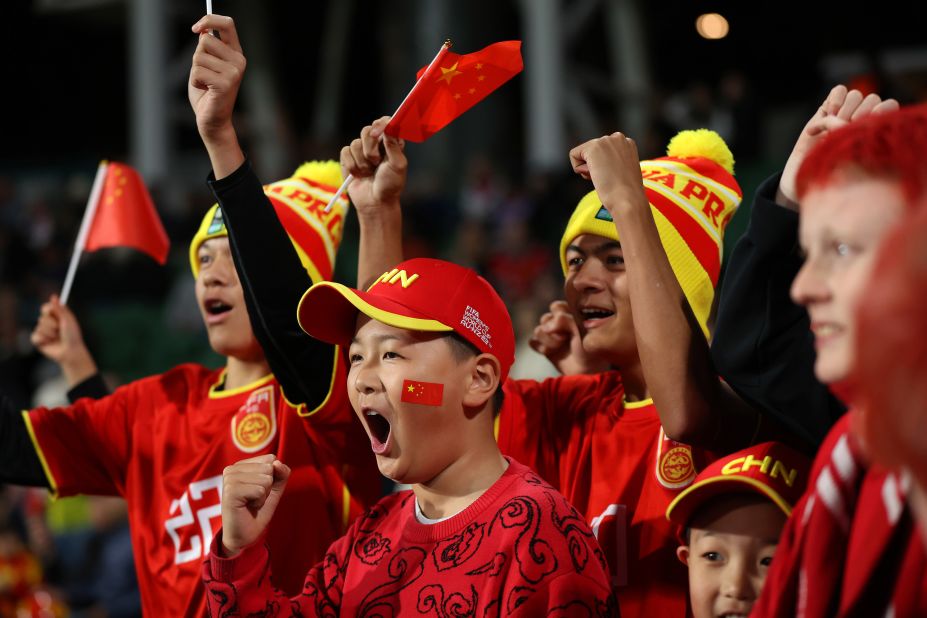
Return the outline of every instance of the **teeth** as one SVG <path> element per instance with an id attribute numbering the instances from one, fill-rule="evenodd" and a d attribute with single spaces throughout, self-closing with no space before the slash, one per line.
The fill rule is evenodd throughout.
<path id="1" fill-rule="evenodd" d="M 374 416 L 379 416 L 379 413 L 371 410 L 372 411 L 367 411 L 366 410 L 365 415 L 369 417 Z"/>
<path id="2" fill-rule="evenodd" d="M 815 331 L 816 334 L 823 337 L 829 336 L 837 332 L 837 327 L 830 325 L 824 325 L 816 327 Z"/>

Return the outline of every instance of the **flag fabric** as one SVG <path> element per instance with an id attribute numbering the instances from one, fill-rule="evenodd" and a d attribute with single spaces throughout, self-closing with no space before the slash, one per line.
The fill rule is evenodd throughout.
<path id="1" fill-rule="evenodd" d="M 146 187 L 137 171 L 125 164 L 111 162 L 106 165 L 105 177 L 101 194 L 87 237 L 84 249 L 89 252 L 104 248 L 119 246 L 131 247 L 147 254 L 163 265 L 166 261 L 169 249 L 169 240 Z"/>
<path id="2" fill-rule="evenodd" d="M 401 401 L 405 403 L 412 403 L 433 406 L 441 406 L 443 399 L 443 384 L 409 380 L 404 380 L 402 390 Z"/>
<path id="3" fill-rule="evenodd" d="M 414 142 L 421 142 L 443 128 L 522 70 L 523 64 L 520 51 L 521 41 L 503 41 L 491 45 L 477 52 L 464 55 L 448 52 L 444 49 L 436 62 L 420 70 L 417 75 L 418 81 L 412 91 L 394 115 L 384 131 L 389 135 Z"/>

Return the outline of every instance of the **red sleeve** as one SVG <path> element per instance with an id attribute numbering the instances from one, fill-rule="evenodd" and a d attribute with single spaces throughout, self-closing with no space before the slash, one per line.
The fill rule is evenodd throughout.
<path id="1" fill-rule="evenodd" d="M 136 406 L 131 385 L 118 389 L 111 395 L 98 400 L 84 398 L 67 407 L 57 408 L 37 408 L 24 414 L 27 426 L 50 483 L 52 491 L 64 496 L 78 494 L 123 495 L 133 433 L 132 429 Z"/>
<path id="2" fill-rule="evenodd" d="M 600 395 L 604 389 L 613 392 L 620 387 L 620 378 L 615 371 L 600 374 L 554 377 L 540 382 L 532 380 L 507 380 L 504 386 L 505 400 L 497 421 L 497 440 L 502 452 L 535 470 L 550 484 L 559 487 L 559 458 L 569 447 L 575 436 L 584 433 L 589 416 L 596 413 L 603 404 Z"/>
<path id="3" fill-rule="evenodd" d="M 550 580 L 542 588 L 531 593 L 523 603 L 514 608 L 510 608 L 508 615 L 514 618 L 521 617 L 528 618 L 538 616 L 603 616 L 616 617 L 620 616 L 617 602 L 611 591 L 590 577 L 574 572 L 568 572 Z"/>
<path id="4" fill-rule="evenodd" d="M 219 557 L 217 550 L 221 541 L 221 529 L 213 541 L 209 557 L 203 561 L 202 574 L 210 616 L 218 617 L 231 616 L 260 616 L 267 618 L 278 616 L 335 616 L 340 614 L 343 579 L 353 542 L 353 527 L 348 534 L 335 541 L 329 548 L 322 561 L 310 569 L 306 576 L 301 593 L 290 599 L 280 590 L 273 587 L 269 553 L 265 545 L 257 543 L 245 549 L 233 558 Z"/>

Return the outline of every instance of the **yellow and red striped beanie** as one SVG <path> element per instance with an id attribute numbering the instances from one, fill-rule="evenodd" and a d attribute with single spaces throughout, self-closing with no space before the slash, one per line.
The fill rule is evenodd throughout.
<path id="1" fill-rule="evenodd" d="M 640 162 L 644 186 L 662 243 L 674 272 L 706 338 L 710 338 L 708 323 L 715 290 L 720 273 L 724 230 L 742 200 L 742 191 L 733 176 L 733 156 L 722 138 L 713 130 L 680 131 L 669 143 L 666 157 Z M 619 240 L 613 220 L 593 190 L 581 199 L 568 223 L 560 244 L 560 257 L 563 270 L 567 274 L 566 247 L 581 234 L 592 234 Z"/>
<path id="2" fill-rule="evenodd" d="M 313 282 L 331 279 L 337 251 L 342 238 L 344 218 L 348 207 L 347 193 L 339 197 L 329 213 L 325 213 L 324 209 L 342 182 L 340 166 L 335 160 L 307 162 L 298 168 L 292 177 L 264 186 L 264 190 Z M 189 256 L 194 278 L 198 275 L 199 267 L 197 253 L 199 246 L 208 239 L 228 235 L 217 203 L 205 215 L 199 229 L 191 242 Z"/>

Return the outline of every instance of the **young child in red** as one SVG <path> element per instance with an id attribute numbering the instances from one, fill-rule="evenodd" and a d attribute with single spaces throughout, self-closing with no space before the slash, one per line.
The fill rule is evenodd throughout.
<path id="1" fill-rule="evenodd" d="M 514 358 L 514 333 L 505 305 L 486 281 L 468 269 L 440 260 L 412 259 L 383 274 L 366 293 L 327 281 L 315 285 L 306 293 L 298 309 L 299 324 L 312 336 L 349 347 L 348 394 L 367 433 L 381 473 L 398 482 L 412 484 L 412 489 L 388 496 L 355 522 L 347 534 L 332 545 L 323 561 L 308 572 L 302 594 L 288 599 L 273 587 L 268 551 L 260 541 L 266 527 L 272 530 L 280 523 L 270 521 L 291 472 L 283 462 L 269 456 L 242 461 L 224 472 L 223 525 L 202 568 L 212 615 L 373 615 L 453 614 L 458 615 L 618 615 L 604 560 L 584 518 L 556 491 L 525 466 L 501 454 L 492 435 L 497 394 Z"/>
<path id="2" fill-rule="evenodd" d="M 716 460 L 697 476 L 695 482 L 677 496 L 667 509 L 666 518 L 678 526 L 682 543 L 677 549 L 678 558 L 688 567 L 690 604 L 694 618 L 711 618 L 722 616 L 746 618 L 760 594 L 769 568 L 773 560 L 781 531 L 794 505 L 801 496 L 807 483 L 810 463 L 807 457 L 780 443 L 767 441 Z"/>

